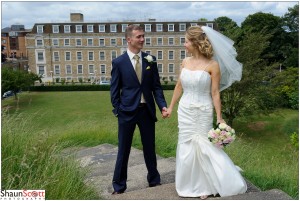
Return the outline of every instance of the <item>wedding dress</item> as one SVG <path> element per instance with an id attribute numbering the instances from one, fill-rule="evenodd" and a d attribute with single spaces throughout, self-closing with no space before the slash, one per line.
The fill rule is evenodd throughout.
<path id="1" fill-rule="evenodd" d="M 204 70 L 190 70 L 183 67 L 180 78 L 183 89 L 183 94 L 180 100 L 178 108 L 178 122 L 179 132 L 176 159 L 176 190 L 179 196 L 184 197 L 199 197 L 203 195 L 219 194 L 221 197 L 245 193 L 247 189 L 246 183 L 239 171 L 238 167 L 236 167 L 226 153 L 222 149 L 218 148 L 209 141 L 207 135 L 208 131 L 213 127 L 213 104 L 211 94 L 211 78 L 209 73 Z"/>

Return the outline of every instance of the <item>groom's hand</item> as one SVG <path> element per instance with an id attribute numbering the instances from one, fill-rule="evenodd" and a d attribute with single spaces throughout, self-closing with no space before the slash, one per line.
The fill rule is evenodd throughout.
<path id="1" fill-rule="evenodd" d="M 162 109 L 162 118 L 164 118 L 164 119 L 168 117 L 167 109 L 168 108 L 164 107 Z"/>

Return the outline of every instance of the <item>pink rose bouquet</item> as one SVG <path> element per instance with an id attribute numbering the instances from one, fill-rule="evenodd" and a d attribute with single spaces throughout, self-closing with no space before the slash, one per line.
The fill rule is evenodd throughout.
<path id="1" fill-rule="evenodd" d="M 208 133 L 208 137 L 209 141 L 210 141 L 218 147 L 220 148 L 224 148 L 225 147 L 234 141 L 236 137 L 235 132 L 235 130 L 226 124 L 225 123 L 221 123 L 220 125 L 219 123 L 216 129 L 211 129 Z"/>

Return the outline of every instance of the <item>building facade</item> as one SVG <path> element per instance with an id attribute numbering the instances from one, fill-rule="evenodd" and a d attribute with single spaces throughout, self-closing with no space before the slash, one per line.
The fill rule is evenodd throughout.
<path id="1" fill-rule="evenodd" d="M 31 32 L 31 29 L 25 29 L 24 25 L 13 25 L 10 27 L 8 27 L 1 29 L 1 44 L 4 48 L 2 52 L 2 53 L 6 55 L 7 58 L 12 58 L 25 59 L 27 58 L 26 39 L 25 40 L 26 34 Z"/>
<path id="2" fill-rule="evenodd" d="M 121 22 L 98 22 L 92 23 L 84 22 L 82 13 L 70 13 L 70 23 L 36 23 L 33 28 L 31 33 L 27 34 L 26 38 L 29 63 L 29 67 L 31 71 L 44 76 L 44 80 L 60 81 L 64 80 L 68 82 L 78 82 L 82 80 L 86 82 L 92 80 L 96 82 L 110 80 L 111 76 L 112 60 L 122 54 L 127 48 L 127 43 L 125 39 L 125 29 L 130 24 L 137 24 L 143 27 L 145 32 L 145 42 L 143 50 L 152 55 L 156 56 L 160 78 L 164 80 L 176 80 L 179 72 L 180 64 L 186 56 L 186 52 L 184 46 L 185 32 L 189 26 L 201 25 L 208 26 L 215 28 L 215 23 L 211 21 L 209 22 L 190 21 L 180 22 L 159 22 L 154 19 L 150 19 L 142 22 L 133 21 Z"/>

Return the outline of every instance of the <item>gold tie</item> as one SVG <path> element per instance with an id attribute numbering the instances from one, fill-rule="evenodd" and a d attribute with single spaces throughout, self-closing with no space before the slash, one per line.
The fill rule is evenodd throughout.
<path id="1" fill-rule="evenodd" d="M 136 54 L 133 58 L 136 60 L 135 69 L 135 71 L 137 75 L 139 82 L 141 83 L 142 72 L 141 71 L 141 65 L 139 61 L 139 58 L 141 58 L 137 55 Z M 144 98 L 143 93 L 141 97 L 141 102 L 144 103 L 146 102 Z"/>
<path id="2" fill-rule="evenodd" d="M 136 61 L 135 67 L 135 71 L 137 75 L 139 81 L 141 84 L 141 66 L 139 60 L 139 56 L 137 55 L 135 55 L 134 58 Z"/>

